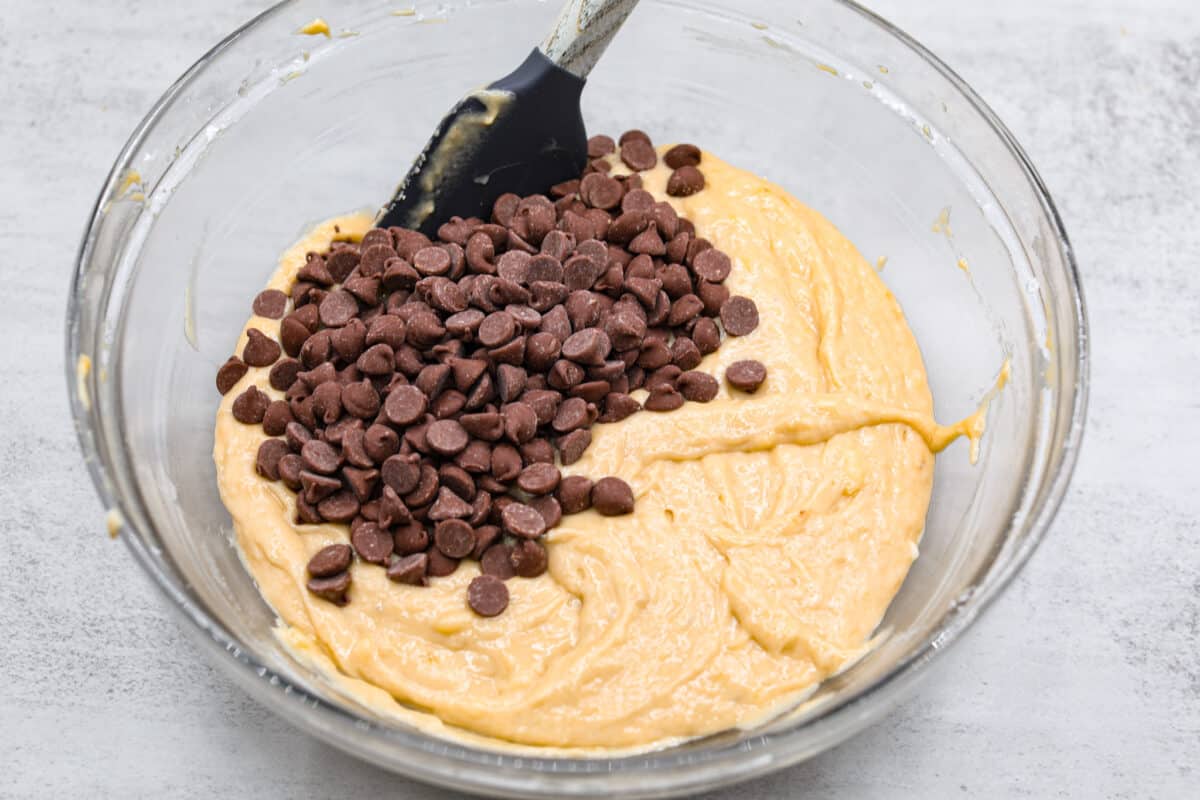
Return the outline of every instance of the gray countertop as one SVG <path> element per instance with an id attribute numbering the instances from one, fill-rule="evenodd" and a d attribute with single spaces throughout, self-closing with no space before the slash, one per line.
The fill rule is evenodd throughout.
<path id="1" fill-rule="evenodd" d="M 1090 420 L 1074 483 L 1047 541 L 999 602 L 898 711 L 868 731 L 804 765 L 722 793 L 721 797 L 898 797 L 965 796 L 1191 797 L 1200 783 L 1200 473 L 1200 262 L 1200 7 L 1191 0 L 877 0 L 869 4 L 940 54 L 993 106 L 1029 152 L 1055 196 L 1076 247 L 1090 309 L 1094 354 Z M 0 797 L 446 796 L 362 764 L 303 735 L 250 700 L 203 659 L 121 547 L 102 535 L 103 514 L 82 465 L 68 418 L 61 361 L 65 293 L 79 235 L 105 173 L 128 133 L 165 87 L 219 37 L 266 6 L 263 0 L 163 3 L 146 0 L 69 0 L 23 5 L 7 0 L 0 29 L 0 256 L 4 281 L 0 414 L 8 430 L 0 445 L 0 630 Z"/>

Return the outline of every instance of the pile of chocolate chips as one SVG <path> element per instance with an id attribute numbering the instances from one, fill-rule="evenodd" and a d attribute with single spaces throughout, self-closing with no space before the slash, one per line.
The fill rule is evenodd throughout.
<path id="1" fill-rule="evenodd" d="M 416 585 L 454 572 L 462 558 L 477 559 L 483 573 L 468 586 L 468 603 L 479 615 L 499 615 L 508 604 L 507 578 L 538 576 L 548 565 L 541 537 L 565 515 L 592 508 L 607 516 L 632 512 L 633 490 L 617 477 L 561 476 L 558 465 L 574 464 L 590 444 L 592 423 L 619 421 L 642 409 L 666 413 L 687 401 L 708 402 L 719 392 L 716 378 L 693 369 L 729 335 L 748 335 L 759 323 L 755 303 L 724 288 L 731 259 L 695 233 L 694 225 L 641 188 L 639 172 L 656 166 L 658 156 L 645 133 L 630 130 L 616 142 L 604 135 L 588 140 L 590 163 L 580 178 L 551 187 L 550 195 L 500 196 L 489 220 L 452 218 L 432 241 L 419 232 L 395 227 L 367 231 L 360 243 L 334 242 L 325 253 L 309 253 L 289 296 L 267 289 L 253 302 L 256 315 L 281 320 L 279 343 L 252 327 L 240 359 L 234 355 L 217 373 L 217 387 L 225 394 L 251 367 L 270 367 L 269 382 L 283 400 L 250 386 L 233 401 L 232 413 L 239 422 L 261 426 L 269 436 L 257 453 L 257 471 L 296 492 L 297 523 L 349 523 L 351 545 L 326 546 L 308 564 L 310 592 L 336 603 L 347 603 L 352 557 L 385 568 L 390 580 Z M 681 144 L 665 154 L 671 196 L 691 195 L 704 187 L 699 148 Z M 753 392 L 766 376 L 760 363 L 741 362 L 726 373 L 734 388 Z M 633 175 L 612 178 L 606 155 L 618 150 Z M 643 404 L 629 394 L 640 387 L 649 391 Z"/>

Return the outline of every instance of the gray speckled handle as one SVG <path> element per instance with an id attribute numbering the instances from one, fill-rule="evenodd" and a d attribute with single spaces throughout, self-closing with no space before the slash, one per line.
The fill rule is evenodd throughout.
<path id="1" fill-rule="evenodd" d="M 637 4 L 638 0 L 567 0 L 552 30 L 540 47 L 541 51 L 556 64 L 582 79 L 586 78 L 606 48 L 608 44 Z"/>

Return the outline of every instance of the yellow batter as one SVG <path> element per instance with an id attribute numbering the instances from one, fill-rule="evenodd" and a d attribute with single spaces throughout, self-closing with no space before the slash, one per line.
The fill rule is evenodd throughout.
<path id="1" fill-rule="evenodd" d="M 293 526 L 293 494 L 253 471 L 262 427 L 239 424 L 231 415 L 232 400 L 252 383 L 275 398 L 264 369 L 253 369 L 226 395 L 218 412 L 214 452 L 222 497 L 232 516 L 245 562 L 281 621 L 281 635 L 292 648 L 336 674 L 338 684 L 384 712 L 445 731 L 443 725 L 513 744 L 559 748 L 646 749 L 756 721 L 795 700 L 858 657 L 914 560 L 930 496 L 935 452 L 963 433 L 976 441 L 983 429 L 983 410 L 952 427 L 937 426 L 920 353 L 899 306 L 874 269 L 828 221 L 772 184 L 705 154 L 701 166 L 708 188 L 671 203 L 734 261 L 728 287 L 757 301 L 762 323 L 749 337 L 729 338 L 699 368 L 720 378 L 735 359 L 754 358 L 768 366 L 768 380 L 755 396 L 723 390 L 715 401 L 594 427 L 592 447 L 566 473 L 621 476 L 633 486 L 638 500 L 632 516 L 568 515 L 548 537 L 549 571 L 538 579 L 511 579 L 508 611 L 487 620 L 467 607 L 465 585 L 479 573 L 474 561 L 423 588 L 394 584 L 378 566 L 355 564 L 350 605 L 337 607 L 306 592 L 305 564 L 320 547 L 349 539 L 346 525 Z M 269 286 L 287 291 L 308 250 L 324 250 L 333 237 L 357 238 L 371 225 L 369 216 L 359 215 L 322 224 L 285 254 Z M 663 199 L 668 171 L 662 165 L 643 176 L 646 189 Z M 279 322 L 256 317 L 247 324 L 277 336 Z"/>

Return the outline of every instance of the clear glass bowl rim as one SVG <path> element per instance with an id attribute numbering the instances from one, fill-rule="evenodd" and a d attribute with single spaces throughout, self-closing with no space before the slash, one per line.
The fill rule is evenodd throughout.
<path id="1" fill-rule="evenodd" d="M 294 685 L 247 654 L 229 632 L 188 596 L 182 584 L 163 570 L 140 535 L 121 535 L 134 558 L 225 671 L 253 697 L 305 731 L 349 753 L 366 759 L 372 754 L 351 738 L 373 733 L 378 751 L 409 750 L 405 775 L 430 783 L 466 791 L 517 796 L 603 795 L 628 789 L 638 796 L 665 796 L 731 784 L 790 766 L 846 739 L 893 709 L 935 656 L 957 640 L 999 595 L 1041 543 L 1069 486 L 1083 435 L 1089 388 L 1089 339 L 1086 308 L 1075 255 L 1058 211 L 1038 172 L 1018 142 L 993 111 L 960 76 L 911 36 L 853 0 L 830 0 L 866 19 L 916 54 L 952 85 L 1000 138 L 1034 190 L 1045 219 L 1051 224 L 1066 273 L 1074 331 L 1059 330 L 1060 339 L 1073 333 L 1075 380 L 1071 385 L 1069 425 L 1047 465 L 1047 480 L 1026 521 L 1026 538 L 1017 551 L 950 617 L 950 622 L 925 639 L 909 657 L 859 693 L 831 704 L 802 725 L 766 737 L 766 758 L 750 758 L 753 749 L 723 747 L 682 757 L 669 750 L 641 755 L 588 760 L 510 756 L 465 746 L 449 746 L 427 735 L 380 728 Z M 75 262 L 66 317 L 66 380 L 75 426 L 89 473 L 104 507 L 123 512 L 123 498 L 117 495 L 96 442 L 107 421 L 96 404 L 87 406 L 79 396 L 80 324 L 87 268 L 104 214 L 105 199 L 111 196 L 149 130 L 175 99 L 211 61 L 248 31 L 285 10 L 294 0 L 281 0 L 219 41 L 169 87 L 132 132 L 106 179 L 95 204 Z M 122 514 L 118 523 L 126 529 L 128 517 Z M 613 786 L 618 775 L 625 779 L 624 786 Z"/>

